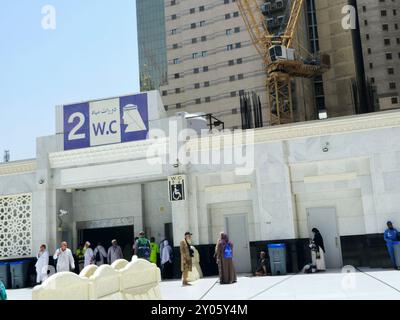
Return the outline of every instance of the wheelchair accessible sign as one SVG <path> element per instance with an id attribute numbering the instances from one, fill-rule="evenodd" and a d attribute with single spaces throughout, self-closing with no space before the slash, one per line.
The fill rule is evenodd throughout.
<path id="1" fill-rule="evenodd" d="M 174 175 L 176 176 L 172 176 L 168 177 L 169 193 L 169 198 L 170 202 L 182 201 L 186 200 L 185 189 L 185 182 L 186 178 L 185 175 Z"/>
<path id="2" fill-rule="evenodd" d="M 149 128 L 148 113 L 148 102 L 147 93 L 134 95 L 104 100 L 88 102 L 63 106 L 64 150 L 70 150 L 133 141 L 146 140 Z"/>

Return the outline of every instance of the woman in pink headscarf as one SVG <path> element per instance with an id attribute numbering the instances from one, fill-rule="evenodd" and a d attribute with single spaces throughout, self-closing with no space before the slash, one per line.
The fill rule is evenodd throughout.
<path id="1" fill-rule="evenodd" d="M 236 282 L 237 278 L 235 270 L 233 263 L 233 243 L 229 241 L 228 235 L 222 232 L 220 235 L 220 238 L 217 243 L 214 256 L 217 262 L 219 270 L 220 284 L 231 284 Z"/>

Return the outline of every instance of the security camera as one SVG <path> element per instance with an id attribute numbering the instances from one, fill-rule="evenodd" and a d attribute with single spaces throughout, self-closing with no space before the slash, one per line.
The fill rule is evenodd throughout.
<path id="1" fill-rule="evenodd" d="M 64 216 L 68 214 L 68 211 L 64 210 L 61 209 L 59 212 L 59 217 L 60 217 Z"/>
<path id="2" fill-rule="evenodd" d="M 180 166 L 179 161 L 179 159 L 177 159 L 175 164 L 173 164 L 174 169 L 175 168 L 178 168 Z"/>
<path id="3" fill-rule="evenodd" d="M 322 150 L 324 153 L 329 152 L 329 146 L 330 146 L 329 142 L 326 142 L 326 143 Z"/>
<path id="4" fill-rule="evenodd" d="M 37 182 L 41 185 L 44 184 L 45 180 L 43 179 L 41 179 Z"/>

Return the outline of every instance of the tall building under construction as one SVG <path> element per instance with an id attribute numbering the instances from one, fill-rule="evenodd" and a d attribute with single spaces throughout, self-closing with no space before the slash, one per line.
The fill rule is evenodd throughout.
<path id="1" fill-rule="evenodd" d="M 360 36 L 362 40 L 362 47 L 365 73 L 367 78 L 368 85 L 374 94 L 373 105 L 373 110 L 387 110 L 400 108 L 400 99 L 399 95 L 400 85 L 400 69 L 399 65 L 400 59 L 400 1 L 395 1 L 357 0 L 357 5 L 360 29 Z"/>
<path id="2" fill-rule="evenodd" d="M 261 59 L 253 46 L 236 4 L 233 0 L 198 1 L 194 0 L 178 1 L 165 1 L 168 68 L 168 84 L 160 87 L 160 91 L 167 111 L 171 114 L 181 111 L 185 111 L 190 113 L 199 112 L 211 113 L 220 120 L 225 121 L 225 128 L 237 128 L 241 126 L 240 103 L 239 95 L 245 92 L 255 91 L 260 97 L 264 115 L 267 109 L 265 84 L 266 76 Z"/>
<path id="3" fill-rule="evenodd" d="M 269 125 L 271 121 L 266 84 L 267 78 L 266 67 L 262 58 L 254 47 L 252 41 L 235 0 L 137 0 L 140 72 L 142 90 L 158 89 L 162 96 L 166 110 L 171 114 L 181 111 L 192 113 L 199 112 L 211 113 L 224 122 L 226 128 L 240 128 L 242 124 L 240 104 L 240 94 L 254 92 L 259 96 L 263 115 L 263 125 Z M 375 103 L 371 102 L 376 92 L 371 84 L 374 79 L 365 69 L 363 29 L 345 29 L 342 24 L 344 7 L 349 4 L 347 0 L 305 0 L 294 37 L 293 46 L 298 56 L 305 60 L 310 55 L 325 53 L 330 56 L 331 67 L 325 74 L 311 79 L 297 78 L 292 82 L 293 108 L 293 121 L 304 121 L 363 113 L 375 110 Z M 259 9 L 271 34 L 279 34 L 285 28 L 292 4 L 294 0 L 259 0 Z M 155 15 L 165 23 L 157 20 L 154 26 L 150 26 Z M 394 91 L 389 101 L 395 102 Z M 155 36 L 153 32 L 163 34 Z"/>

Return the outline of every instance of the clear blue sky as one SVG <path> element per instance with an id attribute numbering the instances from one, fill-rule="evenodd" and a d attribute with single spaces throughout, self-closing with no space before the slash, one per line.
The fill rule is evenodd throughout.
<path id="1" fill-rule="evenodd" d="M 36 137 L 55 134 L 55 105 L 131 93 L 139 91 L 135 0 L 0 0 L 0 163 L 3 159 L 3 150 L 11 150 L 11 160 L 34 158 L 36 153 Z M 42 25 L 42 9 L 43 5 L 53 5 L 56 10 L 56 30 L 43 30 Z"/>

